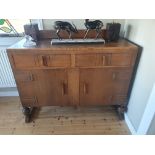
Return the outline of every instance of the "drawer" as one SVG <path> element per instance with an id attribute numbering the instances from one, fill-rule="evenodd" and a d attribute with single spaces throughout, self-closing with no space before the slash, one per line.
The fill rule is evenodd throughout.
<path id="1" fill-rule="evenodd" d="M 37 65 L 36 60 L 36 59 L 35 55 L 31 54 L 12 54 L 13 63 L 14 67 L 18 69 L 19 67 L 19 69 L 22 68 L 32 68 L 36 66 Z"/>
<path id="2" fill-rule="evenodd" d="M 77 54 L 75 57 L 75 66 L 78 67 L 82 67 L 97 66 L 105 66 L 109 65 L 110 57 L 112 55 L 108 54 Z"/>
<path id="3" fill-rule="evenodd" d="M 70 67 L 71 65 L 71 55 L 67 54 L 69 55 L 65 54 L 64 55 L 62 54 L 53 54 L 51 55 L 40 55 L 39 58 L 41 66 L 48 67 Z"/>
<path id="4" fill-rule="evenodd" d="M 34 75 L 29 71 L 16 71 L 15 73 L 16 81 L 19 82 L 31 82 L 35 80 Z"/>
<path id="5" fill-rule="evenodd" d="M 132 58 L 132 54 L 130 53 L 118 53 L 116 54 L 112 54 L 111 61 L 111 66 L 131 66 Z"/>

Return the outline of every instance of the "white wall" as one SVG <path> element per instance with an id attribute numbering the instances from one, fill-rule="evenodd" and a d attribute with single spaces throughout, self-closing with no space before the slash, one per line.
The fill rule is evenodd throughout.
<path id="1" fill-rule="evenodd" d="M 125 37 L 134 42 L 142 46 L 143 48 L 142 54 L 141 58 L 136 77 L 131 95 L 130 102 L 129 100 L 128 110 L 127 114 L 129 118 L 135 129 L 136 131 L 138 128 L 144 111 L 150 94 L 154 83 L 155 83 L 155 20 L 126 20 L 125 23 L 124 30 L 126 31 L 125 33 Z"/>
<path id="2" fill-rule="evenodd" d="M 154 117 L 152 121 L 149 129 L 147 133 L 149 135 L 155 135 L 155 114 Z"/>
<path id="3" fill-rule="evenodd" d="M 53 29 L 54 22 L 58 20 L 60 20 L 67 21 L 72 23 L 72 22 L 76 25 L 78 29 L 85 29 L 84 23 L 84 19 L 43 19 L 43 27 L 45 30 L 49 29 Z M 102 21 L 104 25 L 104 29 L 106 26 L 106 24 L 114 21 L 115 22 L 119 22 L 121 25 L 121 32 L 120 36 L 121 35 L 123 34 L 124 24 L 125 20 L 123 19 L 114 19 L 116 20 L 110 19 L 99 19 L 102 20 Z M 92 19 L 90 20 L 95 20 L 93 19 Z"/>

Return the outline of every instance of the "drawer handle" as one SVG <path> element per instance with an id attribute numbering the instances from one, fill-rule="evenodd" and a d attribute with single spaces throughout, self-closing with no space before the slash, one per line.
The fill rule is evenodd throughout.
<path id="1" fill-rule="evenodd" d="M 86 83 L 84 83 L 84 87 L 83 88 L 84 94 L 88 94 L 88 84 Z"/>
<path id="2" fill-rule="evenodd" d="M 34 77 L 33 74 L 30 74 L 29 79 L 29 81 L 34 81 Z"/>
<path id="3" fill-rule="evenodd" d="M 104 67 L 105 64 L 105 56 L 102 56 L 102 63 Z"/>
<path id="4" fill-rule="evenodd" d="M 68 88 L 66 83 L 64 81 L 62 84 L 62 95 L 66 95 L 67 94 L 67 90 Z"/>
<path id="5" fill-rule="evenodd" d="M 112 75 L 112 79 L 115 80 L 116 80 L 116 73 L 113 73 Z"/>
<path id="6" fill-rule="evenodd" d="M 48 66 L 47 57 L 48 56 L 42 56 L 43 67 L 44 66 Z"/>

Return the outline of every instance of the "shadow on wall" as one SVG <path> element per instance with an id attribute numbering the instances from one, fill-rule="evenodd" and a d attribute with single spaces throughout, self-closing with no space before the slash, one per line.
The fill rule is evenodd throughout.
<path id="1" fill-rule="evenodd" d="M 134 83 L 136 76 L 136 72 L 137 74 L 138 67 L 142 53 L 143 49 L 143 47 L 128 39 L 131 34 L 132 26 L 131 25 L 127 25 L 126 32 L 124 38 L 125 39 L 135 45 L 138 46 L 138 51 L 135 64 L 134 69 L 132 75 L 132 76 L 129 87 L 128 95 L 126 96 L 128 96 L 128 100 L 127 104 L 128 104 L 130 99 L 131 93 Z"/>
<path id="2" fill-rule="evenodd" d="M 126 29 L 126 31 L 125 38 L 129 38 L 131 32 L 132 26 L 130 25 L 128 25 Z"/>

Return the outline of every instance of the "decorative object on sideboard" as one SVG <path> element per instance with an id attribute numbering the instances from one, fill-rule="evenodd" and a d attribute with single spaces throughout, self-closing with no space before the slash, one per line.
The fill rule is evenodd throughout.
<path id="1" fill-rule="evenodd" d="M 72 36 L 73 33 L 77 33 L 81 32 L 80 30 L 78 31 L 76 27 L 73 23 L 71 25 L 69 22 L 63 21 L 56 21 L 54 24 L 54 29 L 56 30 L 56 34 L 58 38 L 59 39 L 53 38 L 52 37 L 51 43 L 52 45 L 57 44 L 85 44 L 100 43 L 104 43 L 105 45 L 105 40 L 104 40 L 102 36 L 102 38 L 98 38 L 98 37 L 102 31 L 103 23 L 99 20 L 92 21 L 86 20 L 86 21 L 85 25 L 87 29 L 84 34 L 84 39 L 83 36 L 79 37 L 76 36 L 78 35 L 74 35 L 73 39 Z M 88 33 L 91 30 L 96 30 L 96 37 L 92 38 L 87 38 L 86 40 L 86 37 Z M 60 31 L 62 31 L 62 30 L 67 32 L 69 36 L 69 38 L 68 39 L 64 38 L 63 31 L 61 34 L 62 36 L 59 35 Z"/>
<path id="2" fill-rule="evenodd" d="M 52 45 L 57 44 L 101 44 L 99 43 L 105 44 L 105 40 L 103 39 L 98 39 L 100 38 L 96 39 L 89 38 L 91 39 L 60 39 L 62 40 L 56 39 L 52 39 L 51 42 Z"/>
<path id="3" fill-rule="evenodd" d="M 102 28 L 103 26 L 103 22 L 99 20 L 89 21 L 89 19 L 86 19 L 84 24 L 86 28 L 86 30 L 85 34 L 84 39 L 86 38 L 89 31 L 92 30 L 96 30 L 97 35 L 96 33 L 96 40 L 101 33 Z"/>
<path id="4" fill-rule="evenodd" d="M 116 23 L 112 22 L 114 23 L 107 23 L 106 27 L 107 33 L 107 41 L 109 42 L 114 41 L 118 41 L 119 37 L 119 36 L 121 25 L 120 23 Z"/>
<path id="5" fill-rule="evenodd" d="M 26 40 L 23 45 L 25 47 L 32 47 L 36 46 L 36 42 L 34 42 L 33 38 L 30 36 L 29 35 L 25 35 L 25 38 Z"/>
<path id="6" fill-rule="evenodd" d="M 39 38 L 38 36 L 39 34 L 38 35 L 39 29 L 38 28 L 38 24 L 31 24 L 33 23 L 24 25 L 25 36 L 26 35 L 31 36 L 35 42 L 37 42 Z"/>
<path id="7" fill-rule="evenodd" d="M 61 40 L 62 39 L 59 34 L 60 31 L 63 30 L 67 31 L 68 35 L 69 35 L 69 39 L 72 39 L 72 33 L 78 33 L 78 31 L 76 27 L 72 22 L 72 24 L 68 22 L 64 21 L 56 21 L 54 24 L 54 29 L 56 30 L 56 34 L 57 34 L 59 40 Z"/>

